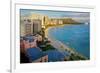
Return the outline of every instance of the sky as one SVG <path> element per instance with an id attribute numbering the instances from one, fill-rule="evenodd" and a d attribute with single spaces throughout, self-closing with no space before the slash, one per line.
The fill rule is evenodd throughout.
<path id="1" fill-rule="evenodd" d="M 72 18 L 77 21 L 82 22 L 89 22 L 90 20 L 90 13 L 88 12 L 79 12 L 65 11 L 57 11 L 45 10 L 41 10 L 27 9 L 20 9 L 20 12 L 21 16 L 28 16 L 34 13 L 35 14 L 41 14 L 46 15 L 52 18 L 66 17 L 68 17 Z"/>

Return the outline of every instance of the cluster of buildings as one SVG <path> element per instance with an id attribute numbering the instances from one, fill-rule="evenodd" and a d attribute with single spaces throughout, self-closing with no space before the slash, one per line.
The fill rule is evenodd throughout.
<path id="1" fill-rule="evenodd" d="M 21 35 L 21 36 L 30 35 L 30 34 L 34 34 L 42 30 L 43 27 L 44 29 L 44 19 L 43 21 L 44 16 L 35 14 L 32 15 L 27 17 L 21 17 L 20 21 L 21 19 L 20 27 L 21 25 L 21 33 L 20 31 Z"/>
<path id="2" fill-rule="evenodd" d="M 58 25 L 63 24 L 63 20 L 60 18 L 49 18 L 48 16 L 44 15 L 37 14 L 33 14 L 27 17 L 21 16 L 21 20 L 20 18 L 21 22 L 20 20 L 21 30 L 21 36 L 29 35 L 30 34 L 34 34 L 41 31 L 41 30 L 46 28 L 46 26 L 54 25 Z"/>

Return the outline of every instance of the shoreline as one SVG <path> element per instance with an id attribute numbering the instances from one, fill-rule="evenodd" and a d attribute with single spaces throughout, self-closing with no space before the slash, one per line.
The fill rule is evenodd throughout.
<path id="1" fill-rule="evenodd" d="M 51 36 L 50 35 L 48 32 L 51 28 L 60 27 L 62 26 L 50 26 L 52 27 L 47 27 L 49 28 L 45 29 L 45 37 L 49 39 L 48 40 L 52 41 L 51 42 L 52 47 L 53 46 L 60 51 L 67 51 L 68 53 L 77 55 L 87 60 L 88 58 L 79 53 L 72 48 L 71 48 L 68 46 L 62 43 L 61 41 L 57 40 Z"/>

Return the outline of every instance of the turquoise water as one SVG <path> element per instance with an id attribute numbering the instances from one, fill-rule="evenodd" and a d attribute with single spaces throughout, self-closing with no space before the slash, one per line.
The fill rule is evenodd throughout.
<path id="1" fill-rule="evenodd" d="M 79 53 L 87 57 L 88 58 L 90 58 L 90 37 L 89 33 L 90 35 L 89 31 L 90 33 L 89 29 L 90 31 L 89 25 L 86 25 L 83 24 L 79 25 L 67 25 L 59 27 L 54 27 L 52 28 L 48 31 L 49 35 L 56 39 L 60 41 L 71 48 L 73 48 Z"/>

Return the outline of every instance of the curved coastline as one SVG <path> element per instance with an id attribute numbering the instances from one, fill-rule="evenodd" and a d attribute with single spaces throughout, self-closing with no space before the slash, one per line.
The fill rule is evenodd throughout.
<path id="1" fill-rule="evenodd" d="M 45 31 L 45 35 L 47 39 L 48 38 L 51 42 L 51 45 L 55 47 L 56 48 L 58 49 L 56 50 L 62 51 L 66 51 L 70 53 L 71 54 L 77 55 L 87 60 L 88 58 L 81 54 L 74 50 L 76 49 L 72 48 L 71 48 L 60 41 L 56 39 L 49 34 L 49 30 L 50 32 L 51 28 L 62 27 L 60 26 L 50 26 L 52 27 L 48 27 Z"/>

